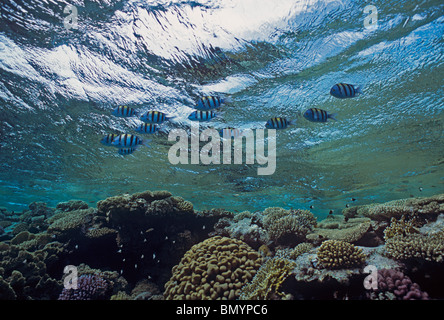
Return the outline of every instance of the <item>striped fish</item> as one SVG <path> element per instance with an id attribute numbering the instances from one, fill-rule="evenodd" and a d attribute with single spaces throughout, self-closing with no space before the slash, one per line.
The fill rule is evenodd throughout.
<path id="1" fill-rule="evenodd" d="M 143 144 L 143 141 L 137 136 L 130 134 L 122 134 L 118 136 L 113 140 L 112 145 L 119 148 L 128 148 L 135 147 L 139 145 Z"/>
<path id="2" fill-rule="evenodd" d="M 242 131 L 238 129 L 230 127 L 226 127 L 228 128 L 221 129 L 220 128 L 219 133 L 222 138 L 236 138 L 242 136 Z"/>
<path id="3" fill-rule="evenodd" d="M 140 125 L 134 130 L 140 133 L 147 134 L 151 134 L 156 133 L 159 129 L 157 125 L 155 124 L 147 123 L 145 123 Z"/>
<path id="4" fill-rule="evenodd" d="M 137 148 L 133 147 L 134 148 L 120 148 L 118 151 L 119 154 L 122 155 L 127 155 L 131 154 L 135 151 L 136 151 Z"/>
<path id="5" fill-rule="evenodd" d="M 217 96 L 206 96 L 199 99 L 195 108 L 195 109 L 203 111 L 210 110 L 218 108 L 224 103 L 226 102 L 225 99 Z"/>
<path id="6" fill-rule="evenodd" d="M 335 113 L 331 114 L 324 110 L 316 108 L 311 108 L 306 111 L 303 116 L 308 120 L 314 122 L 326 122 L 329 118 L 334 120 L 338 120 L 336 118 L 335 119 L 336 115 Z"/>
<path id="7" fill-rule="evenodd" d="M 145 113 L 140 117 L 140 120 L 146 123 L 158 123 L 158 124 L 162 123 L 167 120 L 174 118 L 174 117 L 167 116 L 165 113 L 158 111 L 149 111 Z"/>
<path id="8" fill-rule="evenodd" d="M 265 127 L 269 129 L 284 129 L 288 127 L 290 125 L 294 124 L 294 121 L 286 119 L 286 118 L 279 117 L 275 117 L 270 119 L 266 122 L 266 123 Z"/>
<path id="9" fill-rule="evenodd" d="M 362 91 L 360 87 L 354 85 L 342 83 L 338 83 L 333 86 L 330 91 L 330 94 L 335 97 L 340 99 L 356 97 L 355 96 L 362 93 Z"/>
<path id="10" fill-rule="evenodd" d="M 216 113 L 212 111 L 203 111 L 199 110 L 191 113 L 188 117 L 189 120 L 200 121 L 208 121 L 215 117 L 216 117 Z"/>
<path id="11" fill-rule="evenodd" d="M 130 107 L 126 106 L 119 106 L 114 109 L 112 113 L 114 116 L 121 117 L 128 117 L 137 116 L 137 111 L 134 109 Z"/>
<path id="12" fill-rule="evenodd" d="M 112 146 L 112 143 L 114 139 L 119 135 L 117 134 L 108 134 L 106 135 L 99 141 L 103 144 L 107 146 Z"/>

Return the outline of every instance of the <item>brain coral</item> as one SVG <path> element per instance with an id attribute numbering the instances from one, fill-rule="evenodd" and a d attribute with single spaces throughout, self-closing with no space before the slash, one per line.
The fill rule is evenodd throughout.
<path id="1" fill-rule="evenodd" d="M 219 236 L 215 236 L 195 245 L 184 255 L 179 264 L 172 269 L 173 274 L 171 278 L 165 285 L 165 299 L 174 300 L 190 299 L 200 300 L 209 299 L 213 300 L 218 299 L 235 299 L 239 297 L 240 291 L 243 285 L 252 279 L 261 265 L 261 259 L 258 253 L 242 241 Z"/>
<path id="2" fill-rule="evenodd" d="M 321 265 L 325 268 L 330 269 L 338 269 L 358 266 L 363 264 L 366 257 L 362 251 L 362 249 L 358 248 L 352 244 L 343 241 L 335 240 L 328 240 L 323 242 L 318 250 L 317 255 L 318 260 Z"/>

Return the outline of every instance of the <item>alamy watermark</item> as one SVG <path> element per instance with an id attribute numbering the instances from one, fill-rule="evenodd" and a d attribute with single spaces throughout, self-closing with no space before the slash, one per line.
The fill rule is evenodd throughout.
<path id="1" fill-rule="evenodd" d="M 66 275 L 64 279 L 64 288 L 67 289 L 77 289 L 78 287 L 78 274 L 77 267 L 73 265 L 68 265 L 64 267 L 63 273 Z"/>
<path id="2" fill-rule="evenodd" d="M 168 158 L 171 164 L 203 164 L 207 165 L 212 164 L 243 164 L 243 155 L 245 149 L 245 164 L 253 164 L 266 165 L 263 167 L 258 167 L 257 172 L 258 175 L 272 175 L 276 169 L 276 129 L 270 129 L 267 130 L 263 129 L 228 130 L 224 130 L 222 136 L 216 129 L 210 128 L 204 130 L 200 133 L 199 123 L 191 122 L 191 135 L 190 139 L 187 131 L 182 129 L 175 129 L 169 132 L 168 141 L 177 141 L 170 149 L 168 153 Z M 200 150 L 200 142 L 209 142 L 203 146 Z M 232 158 L 232 140 L 234 147 Z M 265 146 L 267 146 L 267 155 L 265 155 Z M 265 138 L 265 131 L 269 135 Z"/>
<path id="3" fill-rule="evenodd" d="M 364 268 L 364 272 L 366 273 L 370 273 L 369 275 L 365 277 L 364 282 L 364 288 L 368 290 L 377 290 L 378 288 L 378 274 L 377 267 L 373 265 L 369 265 Z"/>
<path id="4" fill-rule="evenodd" d="M 76 6 L 72 5 L 66 5 L 63 12 L 68 15 L 63 19 L 63 23 L 66 30 L 77 29 L 78 25 L 77 21 L 78 19 L 78 11 Z"/>
<path id="5" fill-rule="evenodd" d="M 364 27 L 368 30 L 376 30 L 378 26 L 378 11 L 375 5 L 367 5 L 364 9 L 364 13 L 369 15 L 364 18 Z"/>

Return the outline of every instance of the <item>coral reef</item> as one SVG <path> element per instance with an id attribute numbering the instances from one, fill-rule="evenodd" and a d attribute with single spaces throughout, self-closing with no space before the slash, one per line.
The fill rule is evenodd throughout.
<path id="1" fill-rule="evenodd" d="M 384 240 L 386 241 L 396 236 L 401 236 L 414 233 L 417 232 L 415 228 L 415 217 L 411 218 L 407 222 L 404 215 L 398 220 L 392 218 L 389 226 L 385 228 L 384 233 Z"/>
<path id="2" fill-rule="evenodd" d="M 307 240 L 317 243 L 327 240 L 337 240 L 354 243 L 362 239 L 369 230 L 371 225 L 371 220 L 368 218 L 354 218 L 346 219 L 342 216 L 336 215 L 329 215 L 327 218 L 319 222 L 315 228 L 306 236 Z"/>
<path id="3" fill-rule="evenodd" d="M 317 257 L 320 264 L 325 268 L 332 269 L 336 269 L 353 267 L 362 265 L 365 261 L 366 257 L 362 250 L 349 243 L 343 241 L 335 240 L 325 240 L 321 245 L 317 253 Z"/>
<path id="4" fill-rule="evenodd" d="M 425 292 L 421 291 L 420 287 L 417 283 L 413 283 L 410 278 L 400 271 L 392 269 L 380 269 L 377 273 L 377 289 L 368 293 L 369 298 L 373 300 L 428 300 L 430 296 Z"/>
<path id="5" fill-rule="evenodd" d="M 386 241 L 386 252 L 388 256 L 398 260 L 402 260 L 414 258 L 441 263 L 443 262 L 444 254 L 444 231 L 430 235 L 417 234 L 397 235 L 390 238 Z"/>
<path id="6" fill-rule="evenodd" d="M 0 299 L 85 299 L 140 300 L 179 299 L 439 299 L 444 298 L 442 268 L 444 253 L 444 194 L 426 198 L 408 199 L 344 209 L 342 216 L 331 214 L 319 222 L 310 211 L 271 207 L 262 211 L 233 213 L 223 209 L 196 211 L 192 203 L 167 191 L 145 191 L 140 193 L 119 195 L 99 201 L 95 209 L 79 199 L 62 202 L 51 208 L 43 202 L 33 202 L 20 214 L 0 207 Z M 63 270 L 66 265 L 77 266 L 79 290 L 63 289 Z M 366 266 L 372 266 L 378 270 L 378 290 L 369 291 L 363 287 Z"/>
<path id="7" fill-rule="evenodd" d="M 304 241 L 306 236 L 313 228 L 316 224 L 316 219 L 311 211 L 305 210 L 286 210 L 281 208 L 274 207 L 268 208 L 263 212 L 264 216 L 262 222 L 265 230 L 267 230 L 270 240 L 279 243 L 284 243 L 291 246 Z"/>
<path id="8" fill-rule="evenodd" d="M 23 249 L 17 245 L 10 245 L 3 243 L 0 249 L 0 271 L 1 285 L 6 291 L 0 290 L 0 299 L 18 299 L 22 300 L 39 299 L 57 299 L 57 293 L 62 286 L 61 282 L 52 277 L 48 272 L 59 260 L 58 256 L 63 249 L 63 244 L 54 242 L 47 244 L 41 249 L 31 252 Z"/>
<path id="9" fill-rule="evenodd" d="M 275 257 L 267 260 L 260 268 L 250 283 L 248 283 L 241 288 L 240 295 L 240 300 L 267 300 L 285 297 L 284 293 L 278 292 L 279 288 L 289 275 L 295 266 L 295 263 L 287 259 Z"/>
<path id="10" fill-rule="evenodd" d="M 165 285 L 165 299 L 184 299 L 188 300 L 205 299 L 235 299 L 239 297 L 241 287 L 253 278 L 260 266 L 261 260 L 258 253 L 252 249 L 246 244 L 239 240 L 219 236 L 215 236 L 193 246 L 184 256 L 178 265 L 172 268 L 173 274 L 171 278 Z"/>
<path id="11" fill-rule="evenodd" d="M 440 194 L 431 197 L 415 198 L 396 200 L 381 204 L 374 204 L 358 206 L 344 209 L 342 212 L 345 217 L 350 218 L 358 216 L 368 217 L 373 220 L 379 221 L 384 220 L 390 220 L 392 217 L 400 219 L 404 214 L 406 216 L 415 214 L 422 219 L 432 219 L 441 213 L 444 213 L 444 194 Z"/>
<path id="12" fill-rule="evenodd" d="M 109 285 L 106 280 L 99 276 L 92 274 L 87 275 L 82 275 L 78 277 L 77 284 L 77 288 L 73 289 L 67 289 L 65 287 L 57 299 L 61 300 L 104 300 L 109 289 Z"/>

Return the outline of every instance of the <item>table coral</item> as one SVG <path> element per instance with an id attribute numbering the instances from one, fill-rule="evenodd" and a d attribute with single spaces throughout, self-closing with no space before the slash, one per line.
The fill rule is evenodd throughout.
<path id="1" fill-rule="evenodd" d="M 172 268 L 172 278 L 165 285 L 165 290 L 164 294 L 165 298 L 170 300 L 183 299 L 189 300 L 193 299 L 198 300 L 209 299 L 213 300 L 220 299 L 235 299 L 239 297 L 241 287 L 253 278 L 260 266 L 262 261 L 258 253 L 242 241 L 225 237 L 215 236 L 195 245 L 184 255 L 179 264 Z"/>
<path id="2" fill-rule="evenodd" d="M 315 228 L 307 235 L 307 239 L 316 243 L 325 240 L 339 240 L 352 243 L 360 240 L 370 228 L 371 224 L 371 220 L 368 218 L 356 218 L 344 219 L 344 217 L 339 215 L 331 215 L 319 222 Z"/>
<path id="3" fill-rule="evenodd" d="M 357 216 L 362 216 L 371 218 L 373 220 L 389 220 L 393 217 L 396 218 L 400 218 L 404 215 L 410 215 L 415 214 L 420 218 L 425 218 L 427 219 L 436 218 L 439 214 L 444 212 L 444 193 L 430 197 L 420 198 L 412 198 L 396 200 L 380 204 L 372 204 L 353 207 L 344 209 L 342 212 L 344 216 L 351 218 Z"/>
<path id="4" fill-rule="evenodd" d="M 362 250 L 363 249 L 358 248 L 352 244 L 343 241 L 335 240 L 325 240 L 321 245 L 318 250 L 317 255 L 318 260 L 321 265 L 325 268 L 330 269 L 337 269 L 353 267 L 361 265 L 365 262 L 366 257 Z"/>

